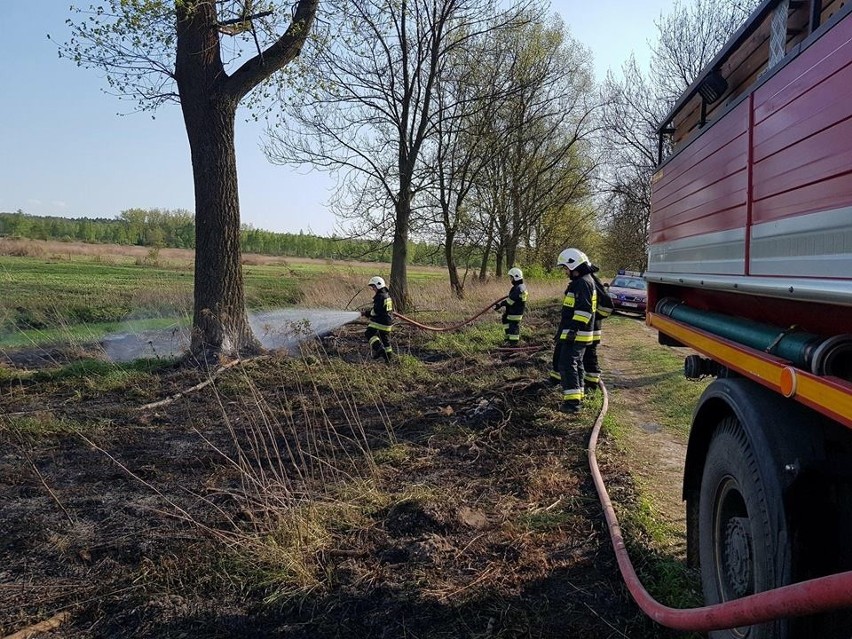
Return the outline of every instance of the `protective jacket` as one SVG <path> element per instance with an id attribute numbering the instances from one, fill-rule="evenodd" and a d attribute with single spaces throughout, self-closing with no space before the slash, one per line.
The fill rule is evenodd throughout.
<path id="1" fill-rule="evenodd" d="M 503 304 L 505 308 L 504 314 L 507 321 L 521 321 L 525 308 L 528 297 L 528 291 L 522 279 L 515 282 Z"/>
<path id="2" fill-rule="evenodd" d="M 371 321 L 367 326 L 384 331 L 389 331 L 393 322 L 393 302 L 391 297 L 387 288 L 384 288 L 377 291 L 373 299 L 373 306 L 367 315 Z"/>
<path id="3" fill-rule="evenodd" d="M 594 327 L 593 342 L 601 342 L 601 331 L 602 321 L 611 315 L 614 309 L 612 300 L 607 290 L 600 281 L 594 271 L 594 266 L 591 275 L 594 280 L 597 303 L 593 327 Z"/>
<path id="4" fill-rule="evenodd" d="M 593 320 L 597 311 L 597 294 L 594 280 L 588 264 L 582 264 L 576 270 L 579 275 L 571 280 L 565 292 L 559 328 L 559 339 L 575 341 L 580 344 L 590 344 L 593 339 Z"/>

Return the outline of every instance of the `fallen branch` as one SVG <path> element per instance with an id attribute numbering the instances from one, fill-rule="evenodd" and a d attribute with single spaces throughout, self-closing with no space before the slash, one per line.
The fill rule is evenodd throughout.
<path id="1" fill-rule="evenodd" d="M 530 345 L 526 346 L 506 346 L 498 347 L 494 349 L 496 352 L 510 354 L 533 354 L 545 349 L 546 347 L 542 345 Z"/>
<path id="2" fill-rule="evenodd" d="M 29 455 L 30 454 L 25 453 L 27 460 L 38 477 L 44 487 L 72 524 L 76 524 L 75 520 L 59 499 L 55 492 L 51 488 L 46 481 L 36 465 Z"/>
<path id="3" fill-rule="evenodd" d="M 213 372 L 208 379 L 190 388 L 162 400 L 141 406 L 138 410 L 146 410 L 166 405 L 190 393 L 205 387 L 213 382 L 215 378 L 222 372 L 246 360 L 237 359 L 223 365 Z"/>
<path id="4" fill-rule="evenodd" d="M 60 612 L 47 620 L 37 623 L 5 637 L 2 639 L 30 639 L 40 634 L 57 628 L 71 617 L 70 613 L 66 612 Z"/>

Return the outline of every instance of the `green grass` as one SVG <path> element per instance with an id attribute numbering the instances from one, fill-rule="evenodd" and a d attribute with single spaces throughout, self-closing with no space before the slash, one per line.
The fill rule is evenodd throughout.
<path id="1" fill-rule="evenodd" d="M 0 419 L 0 430 L 6 429 L 20 437 L 39 438 L 68 434 L 82 430 L 80 423 L 65 418 L 57 417 L 52 413 L 47 411 L 39 411 L 28 414 L 20 415 L 8 415 Z"/>
<path id="2" fill-rule="evenodd" d="M 38 371 L 30 376 L 37 381 L 41 381 L 88 380 L 86 384 L 90 389 L 105 391 L 126 388 L 136 380 L 147 377 L 152 373 L 172 366 L 176 360 L 160 359 L 139 359 L 134 361 L 125 363 L 115 363 L 96 360 L 84 360 L 54 369 Z"/>
<path id="3" fill-rule="evenodd" d="M 657 516 L 652 498 L 640 494 L 632 507 L 619 509 L 619 521 L 625 533 L 625 539 L 639 577 L 651 595 L 664 604 L 676 608 L 688 608 L 701 606 L 703 602 L 699 574 L 686 566 L 682 560 L 671 555 L 665 550 L 677 533 L 668 523 Z"/>
<path id="4" fill-rule="evenodd" d="M 5 292 L 0 303 L 0 327 L 6 332 L 16 328 L 53 328 L 66 324 L 113 322 L 127 319 L 136 311 L 140 317 L 156 317 L 166 315 L 177 315 L 186 308 L 183 300 L 188 300 L 192 287 L 192 273 L 184 270 L 125 265 L 120 266 L 91 262 L 53 262 L 33 258 L 0 256 L 0 284 Z"/>
<path id="5" fill-rule="evenodd" d="M 0 301 L 0 347 L 15 348 L 61 341 L 68 342 L 95 340 L 110 332 L 128 329 L 117 324 L 129 321 L 162 319 L 162 323 L 140 324 L 139 329 L 166 327 L 177 318 L 186 318 L 192 313 L 193 271 L 184 265 L 164 266 L 156 264 L 106 263 L 93 257 L 62 260 L 28 257 L 0 256 L 0 288 L 4 292 Z M 301 301 L 303 288 L 309 286 L 312 278 L 330 273 L 355 274 L 363 278 L 379 269 L 386 269 L 387 265 L 349 265 L 330 262 L 243 266 L 247 308 L 254 310 L 291 306 Z M 436 269 L 412 269 L 408 272 L 411 281 L 426 281 L 445 277 L 444 272 Z"/>
<path id="6" fill-rule="evenodd" d="M 0 305 L 0 332 L 10 333 L 16 330 L 53 329 L 82 324 L 102 324 L 139 318 L 180 317 L 190 314 L 193 288 L 193 272 L 182 268 L 167 268 L 133 265 L 112 265 L 90 261 L 49 261 L 34 258 L 0 256 L 0 284 L 4 292 Z M 287 267 L 246 267 L 245 272 L 246 300 L 250 308 L 264 308 L 291 305 L 300 299 L 298 283 L 287 275 Z"/>
<path id="7" fill-rule="evenodd" d="M 688 435 L 691 422 L 693 409 L 710 380 L 687 380 L 683 374 L 683 360 L 686 354 L 682 351 L 661 346 L 657 349 L 648 349 L 641 346 L 633 346 L 630 350 L 630 357 L 646 371 L 648 375 L 653 377 L 653 383 L 648 385 L 649 400 L 663 427 L 684 436 Z"/>
<path id="8" fill-rule="evenodd" d="M 504 332 L 503 325 L 498 321 L 490 323 L 481 322 L 468 327 L 461 331 L 438 333 L 425 345 L 426 349 L 456 356 L 467 355 L 472 355 L 489 351 L 496 347 L 501 346 L 504 340 Z"/>
<path id="9" fill-rule="evenodd" d="M 119 332 L 136 332 L 150 330 L 164 330 L 182 326 L 189 326 L 188 318 L 184 320 L 178 320 L 166 317 L 143 320 L 135 320 L 128 322 L 112 322 L 73 324 L 50 328 L 38 329 L 17 329 L 11 332 L 0 336 L 0 348 L 21 348 L 54 343 L 79 344 L 99 341 L 107 335 Z"/>

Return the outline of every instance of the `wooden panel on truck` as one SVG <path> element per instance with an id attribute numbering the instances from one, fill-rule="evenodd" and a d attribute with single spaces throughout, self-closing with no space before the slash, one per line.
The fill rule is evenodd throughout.
<path id="1" fill-rule="evenodd" d="M 652 204 L 653 215 L 650 230 L 650 260 L 656 270 L 668 272 L 694 272 L 744 274 L 745 252 L 745 229 L 747 218 L 748 102 L 744 101 L 730 112 L 726 117 L 710 126 L 695 140 L 667 163 L 655 177 Z"/>
<path id="2" fill-rule="evenodd" d="M 823 0 L 820 20 L 820 24 L 824 24 L 838 11 L 844 6 L 846 0 Z"/>
<path id="3" fill-rule="evenodd" d="M 754 103 L 752 208 L 750 242 L 750 274 L 848 278 L 852 272 L 852 119 L 852 20 L 848 16 L 755 91 Z"/>

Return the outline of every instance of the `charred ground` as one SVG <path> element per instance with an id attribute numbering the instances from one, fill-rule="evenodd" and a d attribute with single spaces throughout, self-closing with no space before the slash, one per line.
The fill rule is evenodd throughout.
<path id="1" fill-rule="evenodd" d="M 123 367 L 75 360 L 80 354 L 53 352 L 53 367 L 33 372 L 34 354 L 9 354 L 0 378 L 0 628 L 6 634 L 66 610 L 72 617 L 51 635 L 67 637 L 674 637 L 642 616 L 621 583 L 586 463 L 587 438 L 599 401 L 571 420 L 556 411 L 559 394 L 545 382 L 555 307 L 530 312 L 524 328 L 525 344 L 542 344 L 542 351 L 508 354 L 497 350 L 500 326 L 479 325 L 456 336 L 436 336 L 403 328 L 393 334 L 400 357 L 392 366 L 366 360 L 362 325 L 348 325 L 331 336 L 305 344 L 301 357 L 272 354 L 231 367 L 205 386 L 157 407 L 141 408 L 209 380 L 209 373 L 175 364 L 145 362 Z M 638 500 L 624 452 L 604 441 L 600 454 L 612 499 L 628 508 Z M 623 384 L 612 393 L 645 393 L 641 384 Z M 653 563 L 654 551 L 635 538 L 640 556 Z M 625 335 L 642 325 L 624 319 Z"/>

